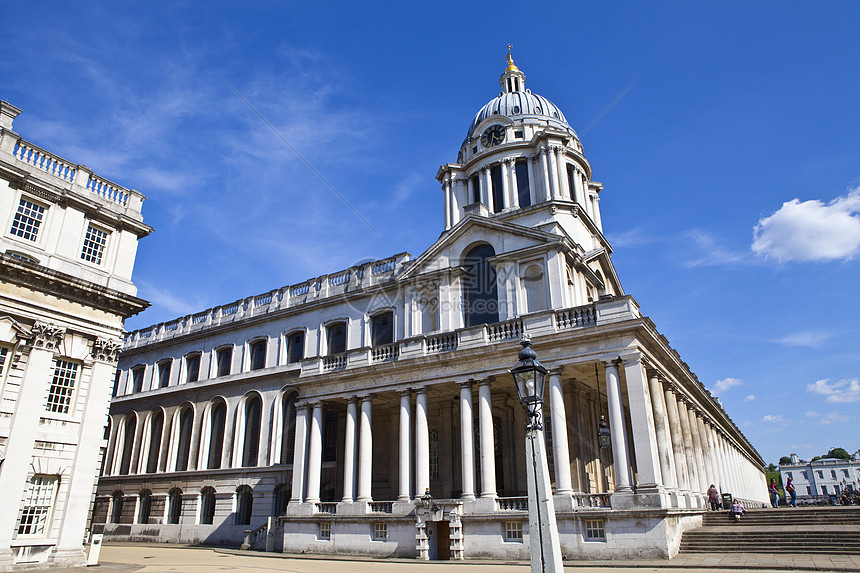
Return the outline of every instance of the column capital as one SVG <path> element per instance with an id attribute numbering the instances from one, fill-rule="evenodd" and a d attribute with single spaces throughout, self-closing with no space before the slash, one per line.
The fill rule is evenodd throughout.
<path id="1" fill-rule="evenodd" d="M 411 396 L 412 390 L 413 389 L 406 387 L 408 388 L 400 389 L 399 393 L 401 397 L 407 397 Z"/>
<path id="2" fill-rule="evenodd" d="M 482 379 L 478 381 L 479 386 L 489 386 L 495 381 L 495 377 L 493 376 L 489 376 L 486 378 Z"/>
<path id="3" fill-rule="evenodd" d="M 639 364 L 645 365 L 644 357 L 639 351 L 634 353 L 619 355 L 618 360 L 622 362 L 625 366 Z"/>
<path id="4" fill-rule="evenodd" d="M 376 394 L 372 393 L 367 393 L 369 394 L 365 394 L 357 396 L 358 400 L 359 400 L 363 403 L 372 401 L 376 396 Z"/>
<path id="5" fill-rule="evenodd" d="M 426 396 L 428 392 L 428 387 L 426 386 L 421 386 L 413 389 L 414 393 L 420 395 L 422 394 Z"/>
<path id="6" fill-rule="evenodd" d="M 31 335 L 29 339 L 33 348 L 39 348 L 52 351 L 57 350 L 64 337 L 66 331 L 65 327 L 61 327 L 53 324 L 37 321 L 30 331 Z"/>
<path id="7" fill-rule="evenodd" d="M 474 379 L 467 379 L 469 380 L 459 382 L 457 383 L 460 387 L 461 389 L 466 388 L 471 388 L 474 384 Z"/>
<path id="8" fill-rule="evenodd" d="M 111 364 L 115 364 L 118 360 L 119 354 L 122 348 L 122 344 L 119 340 L 109 339 L 98 337 L 93 343 L 91 353 L 94 360 L 99 362 L 103 362 Z"/>

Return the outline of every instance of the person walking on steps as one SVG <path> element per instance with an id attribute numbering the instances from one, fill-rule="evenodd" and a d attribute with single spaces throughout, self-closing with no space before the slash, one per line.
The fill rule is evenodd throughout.
<path id="1" fill-rule="evenodd" d="M 720 504 L 720 495 L 714 484 L 711 484 L 707 492 L 708 500 L 712 511 L 718 511 Z"/>
<path id="2" fill-rule="evenodd" d="M 777 485 L 774 478 L 772 478 L 770 484 L 769 489 L 773 507 L 778 509 L 779 503 L 779 493 Z"/>
<path id="3" fill-rule="evenodd" d="M 790 495 L 791 499 L 789 505 L 796 508 L 796 491 L 791 478 L 788 478 L 787 482 L 785 486 L 785 491 Z"/>
<path id="4" fill-rule="evenodd" d="M 734 517 L 735 521 L 740 521 L 740 517 L 745 513 L 745 509 L 740 501 L 734 498 L 732 505 L 731 512 Z"/>

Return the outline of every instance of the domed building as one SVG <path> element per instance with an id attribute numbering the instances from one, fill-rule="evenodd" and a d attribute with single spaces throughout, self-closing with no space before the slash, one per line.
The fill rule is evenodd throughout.
<path id="1" fill-rule="evenodd" d="M 701 525 L 709 483 L 750 503 L 768 503 L 762 458 L 621 285 L 612 264 L 611 247 L 602 232 L 599 204 L 602 185 L 594 180 L 580 140 L 557 105 L 529 90 L 509 51 L 500 94 L 477 111 L 454 162 L 441 166 L 437 174 L 443 193 L 444 233 L 419 257 L 403 253 L 267 292 L 127 334 L 94 516 L 109 539 L 247 545 L 293 553 L 346 554 L 444 559 L 529 559 L 525 415 L 510 371 L 525 333 L 548 372 L 543 421 L 560 543 L 567 559 L 676 555 L 683 531 Z"/>

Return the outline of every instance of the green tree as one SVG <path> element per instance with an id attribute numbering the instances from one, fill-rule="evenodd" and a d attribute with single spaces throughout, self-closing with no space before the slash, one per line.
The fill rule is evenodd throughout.
<path id="1" fill-rule="evenodd" d="M 772 463 L 771 463 L 766 467 L 767 472 L 774 472 L 778 470 L 778 466 Z"/>
<path id="2" fill-rule="evenodd" d="M 841 459 L 846 460 L 850 459 L 850 455 L 848 453 L 844 448 L 839 447 L 835 447 L 830 449 L 825 457 L 828 458 Z"/>
<path id="3" fill-rule="evenodd" d="M 812 462 L 817 461 L 823 458 L 821 457 L 823 456 L 814 456 L 810 461 Z"/>
<path id="4" fill-rule="evenodd" d="M 786 465 L 791 464 L 791 458 L 788 456 L 784 456 L 779 459 L 779 464 L 782 465 Z"/>

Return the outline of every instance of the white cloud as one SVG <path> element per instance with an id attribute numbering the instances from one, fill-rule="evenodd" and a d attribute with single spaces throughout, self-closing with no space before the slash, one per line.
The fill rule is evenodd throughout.
<path id="1" fill-rule="evenodd" d="M 800 201 L 795 199 L 785 203 L 773 214 L 760 220 L 754 229 L 753 252 L 763 257 L 776 259 L 781 262 L 790 261 L 810 262 L 815 261 L 850 260 L 860 253 L 860 186 L 826 204 L 819 200 Z"/>
<path id="2" fill-rule="evenodd" d="M 752 401 L 756 399 L 756 396 L 753 394 L 749 394 L 744 398 L 744 402 L 747 402 Z"/>
<path id="3" fill-rule="evenodd" d="M 795 333 L 776 340 L 777 342 L 786 346 L 799 346 L 804 347 L 819 348 L 831 337 L 831 333 L 808 331 Z"/>
<path id="4" fill-rule="evenodd" d="M 762 418 L 761 422 L 773 423 L 782 423 L 784 420 L 782 415 L 766 415 Z"/>
<path id="5" fill-rule="evenodd" d="M 744 263 L 748 262 L 748 257 L 746 253 L 734 252 L 722 246 L 722 242 L 716 240 L 709 234 L 701 230 L 694 229 L 686 233 L 686 237 L 692 241 L 701 252 L 699 256 L 685 263 L 686 267 L 717 266 Z"/>
<path id="6" fill-rule="evenodd" d="M 835 411 L 825 413 L 821 418 L 818 423 L 821 425 L 831 425 L 845 422 L 849 421 L 849 417 L 841 412 Z"/>
<path id="7" fill-rule="evenodd" d="M 740 379 L 728 377 L 724 379 L 716 381 L 712 389 L 712 393 L 720 394 L 726 391 L 735 386 L 743 385 L 743 383 Z"/>
<path id="8" fill-rule="evenodd" d="M 806 414 L 807 417 L 814 418 L 819 416 L 819 414 L 817 412 L 813 411 L 807 411 Z"/>
<path id="9" fill-rule="evenodd" d="M 831 382 L 827 379 L 823 379 L 807 385 L 807 391 L 809 392 L 826 396 L 826 401 L 831 402 L 853 402 L 860 401 L 860 380 L 856 379 L 844 379 L 837 382 Z"/>

